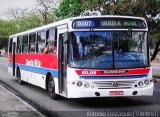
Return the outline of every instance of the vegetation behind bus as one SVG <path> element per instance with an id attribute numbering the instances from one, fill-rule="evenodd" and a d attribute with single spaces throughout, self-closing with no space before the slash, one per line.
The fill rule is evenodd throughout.
<path id="1" fill-rule="evenodd" d="M 93 0 L 60 0 L 60 4 L 59 2 L 58 4 L 59 0 L 54 0 L 56 1 L 50 0 L 37 0 L 37 6 L 36 10 L 27 11 L 28 9 L 7 9 L 3 14 L 6 12 L 10 13 L 10 20 L 0 20 L 0 27 L 1 25 L 0 34 L 0 39 L 8 39 L 8 36 L 13 34 L 27 30 L 33 28 L 46 24 L 53 22 L 57 20 L 64 19 L 70 17 L 77 16 L 81 15 L 85 11 L 99 11 L 101 14 L 106 15 L 111 15 L 109 14 L 116 15 L 126 15 L 135 16 L 146 17 L 148 22 L 149 30 L 150 34 L 150 38 L 153 42 L 157 43 L 157 46 L 159 46 L 158 39 L 159 41 L 160 33 L 158 32 L 160 29 L 160 22 L 159 20 L 154 18 L 159 12 L 160 14 L 160 1 L 158 0 L 122 0 Z M 89 15 L 89 12 L 86 14 L 85 15 Z M 0 48 L 2 48 L 1 44 L 0 43 Z M 17 11 L 18 10 L 18 12 L 14 12 L 12 11 Z"/>

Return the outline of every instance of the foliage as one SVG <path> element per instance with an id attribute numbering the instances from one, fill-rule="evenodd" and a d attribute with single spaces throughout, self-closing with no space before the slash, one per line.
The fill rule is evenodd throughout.
<path id="1" fill-rule="evenodd" d="M 5 48 L 7 51 L 8 44 L 8 40 L 4 38 L 0 40 L 0 48 Z"/>
<path id="2" fill-rule="evenodd" d="M 160 38 L 160 37 L 156 35 L 159 35 L 160 33 L 159 34 L 160 26 L 160 21 L 157 21 L 153 20 L 153 16 L 154 17 L 158 14 L 156 13 L 160 13 L 160 0 L 86 0 L 82 0 L 84 4 L 81 6 L 87 10 L 95 10 L 95 9 L 100 11 L 102 13 L 100 14 L 109 15 L 125 15 L 132 16 L 145 17 L 147 20 L 149 28 L 150 36 L 153 41 L 153 38 L 155 42 L 159 42 L 158 41 Z M 149 16 L 151 17 L 148 17 Z"/>
<path id="3" fill-rule="evenodd" d="M 36 0 L 37 2 L 36 12 L 41 16 L 42 22 L 44 24 L 52 23 L 55 19 L 55 16 L 52 12 L 53 9 L 58 5 L 59 1 L 60 0 Z"/>
<path id="4" fill-rule="evenodd" d="M 59 19 L 65 19 L 66 18 L 80 15 L 81 11 L 82 11 L 81 8 L 81 3 L 82 5 L 81 0 L 62 0 L 60 3 L 59 7 L 55 9 L 54 8 L 54 13 L 58 20 Z"/>
<path id="5" fill-rule="evenodd" d="M 12 23 L 8 21 L 2 20 L 0 20 L 0 28 L 1 26 L 0 31 L 0 39 L 3 39 L 8 38 L 9 34 L 10 36 L 14 31 Z"/>
<path id="6" fill-rule="evenodd" d="M 82 7 L 83 10 L 89 10 L 93 11 L 97 10 L 102 14 L 104 15 L 105 14 L 107 13 L 104 11 L 105 7 L 110 9 L 111 6 L 109 5 L 114 2 L 111 2 L 114 0 L 81 0 L 83 4 Z"/>
<path id="7" fill-rule="evenodd" d="M 14 8 L 10 7 L 9 8 L 4 10 L 2 13 L 2 15 L 6 17 L 6 18 L 10 20 L 14 19 L 17 20 L 22 17 L 26 17 L 31 13 L 28 8 L 16 8 L 18 7 Z"/>
<path id="8" fill-rule="evenodd" d="M 19 32 L 25 31 L 29 29 L 31 29 L 37 27 L 41 25 L 41 20 L 39 16 L 35 14 L 31 14 L 30 16 L 26 17 L 19 18 L 18 20 L 13 20 L 9 21 L 11 22 L 13 26 L 16 31 L 16 33 Z"/>
<path id="9" fill-rule="evenodd" d="M 0 39 L 8 38 L 9 36 L 15 33 L 21 32 L 26 30 L 40 26 L 41 24 L 40 18 L 36 15 L 35 14 L 31 14 L 31 15 L 27 17 L 23 17 L 16 20 L 4 21 L 6 20 L 0 20 L 0 28 L 1 26 L 0 31 Z"/>

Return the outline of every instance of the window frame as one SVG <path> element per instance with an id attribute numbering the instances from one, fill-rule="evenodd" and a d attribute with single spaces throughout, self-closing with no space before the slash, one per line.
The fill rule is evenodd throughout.
<path id="1" fill-rule="evenodd" d="M 26 34 L 22 36 L 21 47 L 21 53 L 28 53 L 28 34 Z M 25 37 L 27 41 L 25 43 L 24 41 Z M 25 48 L 26 46 L 26 50 L 24 51 L 23 45 Z"/>
<path id="2" fill-rule="evenodd" d="M 28 53 L 32 53 L 32 54 L 36 52 L 36 44 L 37 36 L 37 32 L 32 32 L 34 33 L 29 33 L 28 36 Z M 34 45 L 34 48 L 32 52 L 31 49 L 32 49 L 31 46 Z M 33 39 L 33 37 L 31 39 L 31 35 L 32 36 L 34 35 L 34 40 L 30 40 Z"/>
<path id="3" fill-rule="evenodd" d="M 57 36 L 57 28 L 55 27 L 53 27 L 46 30 L 46 47 L 49 46 L 49 48 L 52 48 L 52 50 L 49 50 L 49 54 L 50 53 L 56 54 L 57 52 L 57 43 L 58 43 L 57 39 L 58 41 Z M 50 39 L 50 33 L 49 33 L 52 29 L 54 32 L 53 36 L 51 36 L 55 39 Z M 55 49 L 56 49 L 56 50 L 55 51 Z"/>
<path id="4" fill-rule="evenodd" d="M 46 31 L 45 30 L 41 30 L 37 32 L 36 46 L 36 53 L 42 53 L 43 53 L 44 50 L 43 51 L 40 52 L 39 49 L 39 44 L 43 44 L 44 42 L 44 49 L 47 47 L 46 46 Z M 44 41 L 43 43 L 41 39 L 41 42 L 39 39 L 39 35 L 38 34 L 42 35 L 40 34 L 44 33 L 44 37 L 43 41 Z M 41 37 L 41 36 L 40 35 L 40 37 Z"/>

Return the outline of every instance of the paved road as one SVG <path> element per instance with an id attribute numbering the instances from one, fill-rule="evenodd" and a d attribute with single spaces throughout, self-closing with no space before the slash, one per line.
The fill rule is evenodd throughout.
<path id="1" fill-rule="evenodd" d="M 160 111 L 160 85 L 155 85 L 154 96 L 150 97 L 140 97 L 110 98 L 100 98 L 82 99 L 78 99 L 60 100 L 56 100 L 56 101 L 51 99 L 46 91 L 38 87 L 29 84 L 23 85 L 18 85 L 17 80 L 7 73 L 7 59 L 5 58 L 0 58 L 0 80 L 4 82 L 16 90 L 21 93 L 30 100 L 31 100 L 36 104 L 37 104 L 44 109 L 48 110 L 54 117 L 56 116 L 67 117 L 82 117 L 97 116 L 103 116 L 107 117 L 112 115 L 108 115 L 109 112 L 114 112 L 109 114 L 118 114 L 115 112 L 120 112 L 120 114 L 125 114 L 122 112 L 132 112 L 128 114 L 134 114 L 134 116 L 137 116 L 144 113 L 138 113 L 146 111 L 153 115 L 157 116 L 157 111 Z M 115 117 L 117 115 L 113 116 L 111 117 Z M 97 115 L 100 114 L 102 115 Z M 151 116 L 150 114 L 149 117 Z"/>

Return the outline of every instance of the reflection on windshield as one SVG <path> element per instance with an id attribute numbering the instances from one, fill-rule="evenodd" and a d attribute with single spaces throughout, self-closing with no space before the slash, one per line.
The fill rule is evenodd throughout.
<path id="1" fill-rule="evenodd" d="M 146 40 L 146 36 L 147 36 L 145 32 L 116 32 L 111 34 L 114 34 L 112 35 L 114 39 L 114 52 L 115 64 L 115 68 L 126 68 L 143 67 L 147 66 L 147 51 Z"/>
<path id="2" fill-rule="evenodd" d="M 71 38 L 71 42 L 70 51 L 71 49 L 70 58 L 70 65 L 71 67 L 82 68 L 86 68 L 105 69 L 112 69 L 113 67 L 118 68 L 126 68 L 143 67 L 147 66 L 146 36 L 146 32 L 132 32 L 122 31 L 112 32 L 108 31 L 110 32 L 76 32 L 72 33 Z M 112 45 L 114 49 L 114 57 L 113 56 Z M 114 58 L 114 62 L 113 63 L 113 58 Z"/>

